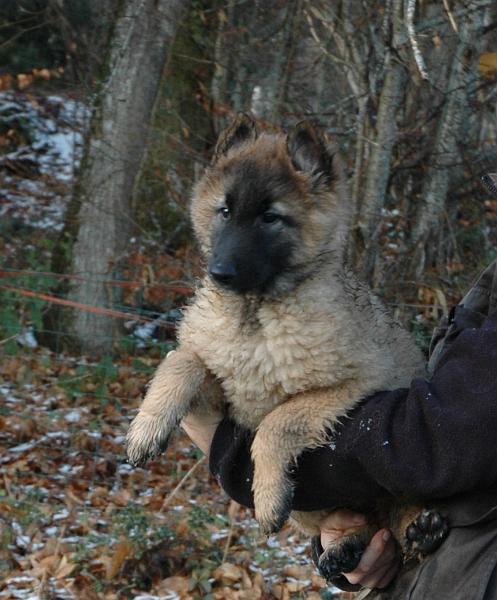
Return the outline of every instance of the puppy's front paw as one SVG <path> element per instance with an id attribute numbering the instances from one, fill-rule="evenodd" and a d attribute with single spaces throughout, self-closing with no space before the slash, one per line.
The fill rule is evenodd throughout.
<path id="1" fill-rule="evenodd" d="M 167 427 L 161 418 L 140 411 L 132 422 L 129 428 L 126 441 L 128 461 L 134 466 L 143 466 L 149 459 L 153 459 L 166 449 L 171 432 L 171 428 Z"/>
<path id="2" fill-rule="evenodd" d="M 288 518 L 292 509 L 292 504 L 294 492 L 292 483 L 284 477 L 277 485 L 274 480 L 263 484 L 257 477 L 254 480 L 254 499 L 256 519 L 264 535 L 270 535 L 276 533 L 281 529 Z"/>

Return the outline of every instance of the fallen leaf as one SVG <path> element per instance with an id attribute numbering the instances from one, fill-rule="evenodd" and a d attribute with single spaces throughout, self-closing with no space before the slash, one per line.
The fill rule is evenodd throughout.
<path id="1" fill-rule="evenodd" d="M 227 584 L 233 583 L 241 581 L 243 576 L 243 572 L 241 568 L 229 562 L 225 562 L 218 567 L 212 574 L 212 575 L 217 581 L 221 581 L 222 583 Z"/>
<path id="2" fill-rule="evenodd" d="M 131 548 L 127 540 L 123 540 L 118 543 L 112 556 L 108 561 L 106 565 L 106 578 L 110 580 L 114 578 L 119 572 L 123 564 L 130 553 Z"/>
<path id="3" fill-rule="evenodd" d="M 55 571 L 54 575 L 56 579 L 63 579 L 69 575 L 73 572 L 77 565 L 69 561 L 66 555 L 64 555 L 61 560 Z"/>
<path id="4" fill-rule="evenodd" d="M 272 586 L 271 591 L 275 597 L 279 600 L 290 600 L 290 594 L 285 584 L 276 584 Z"/>
<path id="5" fill-rule="evenodd" d="M 181 576 L 171 576 L 161 581 L 157 589 L 157 593 L 164 593 L 169 591 L 173 591 L 177 593 L 181 596 L 188 593 L 189 583 L 187 577 Z"/>
<path id="6" fill-rule="evenodd" d="M 491 78 L 497 75 L 497 52 L 490 52 L 481 54 L 479 60 L 479 66 L 480 72 L 483 76 L 487 78 Z"/>

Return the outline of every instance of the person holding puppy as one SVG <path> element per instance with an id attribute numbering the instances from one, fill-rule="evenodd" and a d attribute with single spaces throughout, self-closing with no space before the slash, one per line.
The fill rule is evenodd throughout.
<path id="1" fill-rule="evenodd" d="M 497 260 L 488 267 L 434 335 L 429 364 L 430 380 L 414 379 L 410 388 L 378 393 L 362 401 L 330 436 L 328 445 L 302 454 L 293 476 L 296 487 L 293 507 L 298 510 L 317 510 L 333 505 L 342 508 L 328 515 L 321 523 L 321 537 L 312 542 L 315 561 L 327 544 L 341 536 L 346 529 L 359 525 L 364 519 L 360 510 L 384 492 L 426 505 L 434 505 L 449 520 L 450 534 L 433 556 L 403 566 L 394 540 L 388 530 L 380 530 L 373 536 L 356 570 L 330 582 L 343 589 L 377 588 L 376 597 L 394 600 L 432 598 L 439 600 L 497 600 L 497 447 L 495 440 L 497 416 Z M 251 487 L 253 471 L 250 455 L 252 435 L 221 415 L 190 414 L 182 422 L 183 429 L 209 457 L 211 470 L 231 497 L 245 506 L 253 506 Z"/>

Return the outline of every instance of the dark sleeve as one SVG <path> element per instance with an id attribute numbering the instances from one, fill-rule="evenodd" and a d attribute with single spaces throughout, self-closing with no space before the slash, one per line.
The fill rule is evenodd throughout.
<path id="1" fill-rule="evenodd" d="M 497 312 L 471 321 L 471 315 L 462 307 L 456 307 L 452 328 L 453 336 L 436 366 L 431 380 L 415 379 L 409 389 L 378 393 L 364 400 L 330 437 L 328 445 L 302 454 L 292 475 L 296 484 L 294 508 L 304 510 L 345 506 L 359 510 L 368 506 L 370 500 L 385 492 L 413 500 L 443 499 L 461 492 L 487 488 L 497 483 L 497 446 L 494 439 L 497 426 Z M 252 506 L 251 484 L 253 471 L 250 456 L 251 435 L 226 419 L 219 427 L 213 441 L 210 458 L 211 469 L 229 495 L 246 506 Z"/>

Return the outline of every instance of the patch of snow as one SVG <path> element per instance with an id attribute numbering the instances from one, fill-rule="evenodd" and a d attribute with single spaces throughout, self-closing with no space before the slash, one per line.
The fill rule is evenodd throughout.
<path id="1" fill-rule="evenodd" d="M 123 463 L 118 466 L 117 472 L 121 475 L 128 474 L 132 471 L 133 471 L 133 467 L 130 465 L 126 463 Z"/>
<path id="2" fill-rule="evenodd" d="M 66 464 L 59 467 L 58 471 L 63 474 L 67 474 L 71 472 L 72 471 L 72 467 L 71 466 Z"/>
<path id="3" fill-rule="evenodd" d="M 72 410 L 64 416 L 64 419 L 69 422 L 74 423 L 79 422 L 81 419 L 81 412 L 77 410 Z"/>
<path id="4" fill-rule="evenodd" d="M 221 529 L 211 534 L 211 541 L 215 541 L 226 538 L 229 534 L 229 530 L 225 529 Z"/>
<path id="5" fill-rule="evenodd" d="M 21 399 L 11 394 L 11 390 L 10 386 L 6 385 L 0 385 L 0 395 L 5 402 L 12 403 L 17 403 L 21 401 Z"/>
<path id="6" fill-rule="evenodd" d="M 60 231 L 63 226 L 63 217 L 74 178 L 82 157 L 84 141 L 84 133 L 89 123 L 90 109 L 82 102 L 55 95 L 37 98 L 17 92 L 0 92 L 0 122 L 14 129 L 19 128 L 27 139 L 25 144 L 0 157 L 0 168 L 2 168 L 2 199 L 0 209 L 0 218 L 8 217 L 29 226 L 46 230 Z M 51 181 L 59 182 L 55 193 Z"/>
<path id="7" fill-rule="evenodd" d="M 31 539 L 29 536 L 23 535 L 20 535 L 16 536 L 16 543 L 17 547 L 24 549 L 28 549 L 30 545 Z"/>
<path id="8" fill-rule="evenodd" d="M 49 432 L 40 440 L 45 441 L 51 439 L 61 438 L 66 439 L 70 438 L 70 433 L 69 433 L 65 431 L 57 431 L 55 432 Z"/>
<path id="9" fill-rule="evenodd" d="M 69 536 L 67 537 L 61 538 L 61 542 L 68 544 L 76 544 L 80 542 L 81 541 L 81 537 L 79 536 Z"/>
<path id="10" fill-rule="evenodd" d="M 28 442 L 14 447 L 9 448 L 9 451 L 14 453 L 23 452 L 33 449 L 38 444 L 39 440 L 35 440 L 35 441 Z"/>
<path id="11" fill-rule="evenodd" d="M 16 339 L 17 343 L 23 347 L 25 347 L 33 349 L 38 347 L 38 344 L 34 334 L 34 330 L 33 327 L 26 328 L 22 333 L 17 335 Z"/>
<path id="12" fill-rule="evenodd" d="M 54 526 L 53 526 L 45 529 L 45 534 L 51 537 L 57 535 L 58 531 L 58 527 Z"/>
<path id="13" fill-rule="evenodd" d="M 66 509 L 64 509 L 58 513 L 56 513 L 52 515 L 52 519 L 55 521 L 66 519 L 69 515 L 70 514 L 68 510 Z"/>

